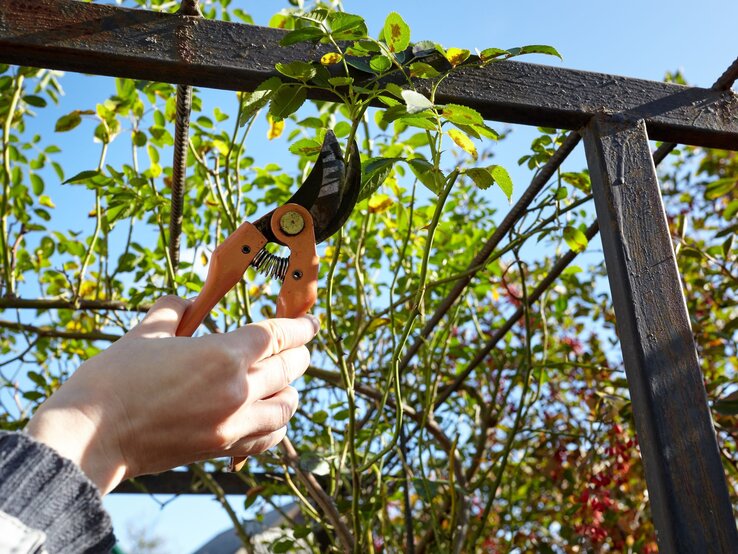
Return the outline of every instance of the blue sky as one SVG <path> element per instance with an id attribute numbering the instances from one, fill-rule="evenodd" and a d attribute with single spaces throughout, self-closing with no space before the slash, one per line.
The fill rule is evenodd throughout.
<path id="1" fill-rule="evenodd" d="M 397 0 L 393 2 L 347 0 L 345 10 L 366 17 L 371 32 L 377 35 L 387 13 L 397 10 L 410 25 L 413 40 L 430 39 L 445 45 L 467 48 L 508 47 L 530 44 L 547 44 L 556 47 L 564 58 L 564 62 L 548 57 L 529 57 L 526 61 L 661 81 L 666 71 L 681 69 L 688 81 L 697 86 L 709 87 L 738 54 L 738 34 L 734 31 L 738 17 L 738 1 L 718 0 L 656 2 L 628 0 L 613 2 L 571 0 L 514 2 L 459 0 L 440 2 L 413 0 Z M 163 508 L 146 496 L 112 496 L 105 501 L 122 539 L 131 521 L 138 528 L 150 526 L 153 533 L 164 538 L 170 552 L 190 552 L 229 525 L 227 517 L 212 499 L 191 496 L 178 499 Z M 51 132 L 57 115 L 102 101 L 115 90 L 111 79 L 69 75 L 62 81 L 67 93 L 58 109 L 50 110 L 33 125 L 41 131 Z M 530 142 L 532 131 L 514 126 L 511 138 L 500 145 L 497 161 L 510 169 L 518 190 L 523 190 L 531 176 L 525 171 L 516 169 L 516 161 Z M 65 161 L 68 175 L 95 166 L 98 146 L 80 142 L 73 157 Z M 258 24 L 266 24 L 271 14 L 287 3 L 236 1 L 233 5 L 252 13 Z M 232 93 L 217 92 L 206 96 L 206 112 L 218 105 L 225 111 L 232 111 L 236 104 Z M 74 201 L 55 198 L 59 211 L 83 209 Z M 276 142 L 254 147 L 270 152 L 286 151 L 286 142 Z M 68 136 L 71 141 L 87 139 L 91 134 L 81 128 Z M 581 151 L 568 162 L 577 168 L 585 165 Z"/>

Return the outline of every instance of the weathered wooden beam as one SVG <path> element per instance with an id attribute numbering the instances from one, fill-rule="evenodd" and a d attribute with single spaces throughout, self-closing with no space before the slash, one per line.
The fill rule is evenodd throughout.
<path id="1" fill-rule="evenodd" d="M 110 494 L 201 494 L 212 495 L 213 493 L 202 484 L 196 474 L 189 471 L 167 471 L 159 474 L 140 476 L 133 480 L 127 480 L 118 485 Z M 216 481 L 226 494 L 233 495 L 246 495 L 250 487 L 237 473 L 211 472 L 210 476 Z M 257 474 L 249 476 L 258 484 L 274 484 L 280 482 L 281 476 L 266 474 Z"/>
<path id="2" fill-rule="evenodd" d="M 317 60 L 328 47 L 303 43 L 288 47 L 278 45 L 286 31 L 178 15 L 84 3 L 71 0 L 3 0 L 0 4 L 0 62 L 234 90 L 251 90 L 274 73 L 274 63 L 296 60 Z M 627 113 L 645 120 L 651 139 L 730 149 L 738 149 L 738 97 L 734 92 L 685 87 L 679 85 L 516 62 L 503 62 L 481 69 L 464 69 L 446 79 L 437 94 L 438 103 L 458 102 L 476 108 L 489 120 L 579 130 L 596 113 Z M 329 99 L 324 91 L 309 90 L 313 99 Z M 428 84 L 418 83 L 421 90 Z"/>
<path id="3" fill-rule="evenodd" d="M 644 122 L 624 116 L 596 116 L 585 130 L 584 139 L 604 251 L 640 447 L 644 463 L 651 507 L 661 551 L 678 553 L 735 552 L 738 537 L 689 319 Z"/>

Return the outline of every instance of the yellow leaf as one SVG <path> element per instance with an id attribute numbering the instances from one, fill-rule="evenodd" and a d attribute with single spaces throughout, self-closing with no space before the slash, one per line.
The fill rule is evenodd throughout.
<path id="1" fill-rule="evenodd" d="M 200 257 L 201 264 L 204 266 L 206 266 L 208 262 L 208 258 L 206 254 L 203 252 L 201 252 Z"/>
<path id="2" fill-rule="evenodd" d="M 446 49 L 446 57 L 449 62 L 454 67 L 464 62 L 470 55 L 470 51 L 466 49 L 453 48 Z"/>
<path id="3" fill-rule="evenodd" d="M 334 256 L 335 252 L 335 247 L 329 245 L 325 247 L 323 258 L 327 260 L 332 260 Z"/>
<path id="4" fill-rule="evenodd" d="M 367 330 L 368 332 L 372 332 L 381 327 L 385 325 L 387 325 L 392 321 L 388 318 L 377 318 L 372 321 Z"/>
<path id="5" fill-rule="evenodd" d="M 56 206 L 55 205 L 49 196 L 45 195 L 41 195 L 38 200 L 41 205 L 44 206 L 51 208 L 55 208 Z"/>
<path id="6" fill-rule="evenodd" d="M 270 114 L 267 118 L 269 125 L 267 136 L 268 140 L 272 140 L 280 137 L 283 131 L 285 126 L 285 122 L 283 119 L 275 121 Z"/>
<path id="7" fill-rule="evenodd" d="M 342 54 L 335 52 L 330 52 L 323 55 L 320 61 L 322 65 L 330 65 L 338 63 L 342 60 Z"/>
<path id="8" fill-rule="evenodd" d="M 476 160 L 478 156 L 476 148 L 474 144 L 468 136 L 463 132 L 457 129 L 452 129 L 448 131 L 448 134 L 451 138 L 457 145 L 468 153 Z"/>
<path id="9" fill-rule="evenodd" d="M 393 200 L 389 196 L 385 194 L 378 194 L 371 197 L 368 204 L 370 214 L 371 213 L 380 213 L 386 210 L 393 204 Z"/>

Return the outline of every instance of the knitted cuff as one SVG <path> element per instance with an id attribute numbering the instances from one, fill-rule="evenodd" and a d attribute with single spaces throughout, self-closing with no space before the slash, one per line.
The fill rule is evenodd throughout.
<path id="1" fill-rule="evenodd" d="M 0 510 L 16 518 L 27 526 L 44 532 L 47 538 L 46 547 L 49 552 L 60 553 L 97 553 L 110 551 L 115 544 L 110 518 L 103 508 L 99 491 L 74 462 L 61 456 L 53 449 L 32 439 L 25 434 L 0 431 Z"/>

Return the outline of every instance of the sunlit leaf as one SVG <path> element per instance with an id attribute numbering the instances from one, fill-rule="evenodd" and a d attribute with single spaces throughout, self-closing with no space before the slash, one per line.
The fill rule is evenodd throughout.
<path id="1" fill-rule="evenodd" d="M 465 125 L 484 125 L 484 120 L 479 112 L 471 108 L 456 104 L 446 104 L 440 114 L 450 122 Z"/>
<path id="2" fill-rule="evenodd" d="M 563 233 L 563 237 L 570 249 L 576 252 L 580 252 L 584 250 L 588 244 L 588 240 L 583 232 L 577 228 L 572 226 L 565 226 Z"/>
<path id="3" fill-rule="evenodd" d="M 507 50 L 496 48 L 488 48 L 483 50 L 479 54 L 479 56 L 482 61 L 487 61 L 498 58 L 503 57 L 507 57 L 511 54 Z"/>
<path id="4" fill-rule="evenodd" d="M 451 65 L 455 67 L 459 65 L 468 59 L 470 55 L 470 51 L 466 49 L 452 48 L 445 50 L 445 56 Z"/>
<path id="5" fill-rule="evenodd" d="M 519 48 L 518 55 L 529 54 L 539 54 L 550 55 L 555 56 L 563 60 L 561 55 L 554 47 L 545 45 L 528 45 Z"/>
<path id="6" fill-rule="evenodd" d="M 323 55 L 320 60 L 321 64 L 326 65 L 330 65 L 338 63 L 342 60 L 342 55 L 337 52 L 330 52 Z"/>
<path id="7" fill-rule="evenodd" d="M 364 20 L 361 16 L 344 12 L 332 12 L 326 17 L 331 28 L 331 34 L 335 40 L 358 40 L 366 37 L 368 32 Z"/>
<path id="8" fill-rule="evenodd" d="M 39 204 L 51 208 L 55 208 L 56 206 L 55 205 L 49 196 L 45 195 L 41 195 L 38 199 Z"/>
<path id="9" fill-rule="evenodd" d="M 461 131 L 457 129 L 451 129 L 446 132 L 454 142 L 461 148 L 472 156 L 476 160 L 478 156 L 476 148 L 474 144 L 470 138 L 466 134 Z"/>
<path id="10" fill-rule="evenodd" d="M 269 114 L 267 118 L 268 122 L 268 126 L 267 135 L 268 140 L 272 140 L 280 137 L 285 127 L 285 120 L 276 120 Z"/>
<path id="11" fill-rule="evenodd" d="M 504 193 L 508 200 L 511 200 L 513 192 L 513 184 L 508 172 L 504 167 L 497 165 L 493 165 L 488 168 L 495 182 Z"/>
<path id="12" fill-rule="evenodd" d="M 409 46 L 410 38 L 410 28 L 405 22 L 399 14 L 395 12 L 391 12 L 386 18 L 383 30 L 383 36 L 391 52 L 398 52 L 403 51 Z"/>
<path id="13" fill-rule="evenodd" d="M 422 62 L 415 62 L 410 65 L 410 77 L 427 78 L 434 78 L 440 75 L 439 71 L 432 66 L 426 63 Z"/>
<path id="14" fill-rule="evenodd" d="M 323 145 L 315 139 L 309 139 L 305 138 L 297 141 L 289 147 L 290 152 L 297 155 L 312 156 L 317 156 L 320 152 Z"/>
<path id="15" fill-rule="evenodd" d="M 368 207 L 369 213 L 380 213 L 387 210 L 392 206 L 394 202 L 388 195 L 384 194 L 374 194 L 369 200 Z"/>

